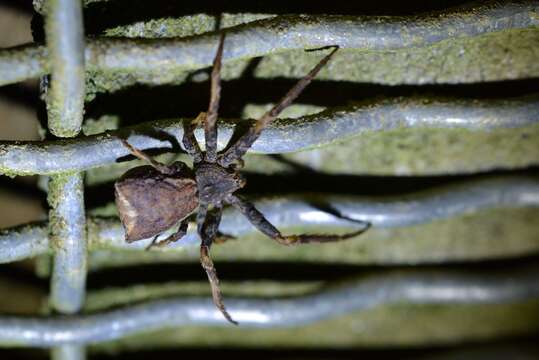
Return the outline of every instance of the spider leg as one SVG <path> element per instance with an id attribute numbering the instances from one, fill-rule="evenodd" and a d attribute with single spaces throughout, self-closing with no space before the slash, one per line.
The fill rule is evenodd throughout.
<path id="1" fill-rule="evenodd" d="M 255 208 L 253 204 L 237 196 L 231 195 L 225 199 L 242 213 L 249 221 L 252 224 L 260 231 L 277 242 L 283 245 L 296 245 L 310 243 L 316 243 L 335 242 L 348 239 L 359 235 L 367 230 L 372 225 L 366 222 L 366 226 L 360 230 L 342 235 L 334 234 L 310 234 L 292 235 L 286 236 L 281 234 L 279 230 L 274 226 Z"/>
<path id="2" fill-rule="evenodd" d="M 177 241 L 181 239 L 186 234 L 188 227 L 188 222 L 187 220 L 183 220 L 180 224 L 180 225 L 177 231 L 169 236 L 167 238 L 160 241 L 157 241 L 158 235 L 154 237 L 152 241 L 146 248 L 147 251 L 154 247 L 163 247 L 169 244 Z"/>
<path id="3" fill-rule="evenodd" d="M 287 107 L 291 104 L 310 83 L 321 69 L 330 59 L 339 48 L 338 46 L 335 46 L 331 53 L 326 56 L 303 78 L 296 83 L 288 92 L 272 109 L 267 112 L 241 137 L 219 157 L 218 162 L 222 167 L 227 167 L 235 161 L 241 158 L 257 139 L 264 128 L 275 119 Z"/>
<path id="4" fill-rule="evenodd" d="M 148 251 L 154 246 L 157 241 L 158 238 L 160 234 L 156 234 L 158 235 L 155 235 L 152 241 L 145 249 L 147 251 Z"/>
<path id="5" fill-rule="evenodd" d="M 201 122 L 205 122 L 206 114 L 207 113 L 201 112 L 195 119 L 188 124 L 184 124 L 184 133 L 182 141 L 184 147 L 188 154 L 192 156 L 195 164 L 203 160 L 203 155 L 198 143 L 194 135 L 194 130 L 197 124 Z"/>
<path id="6" fill-rule="evenodd" d="M 223 233 L 218 231 L 216 237 L 213 242 L 213 243 L 218 244 L 222 244 L 230 240 L 235 240 L 236 238 L 237 237 L 227 234 Z"/>
<path id="7" fill-rule="evenodd" d="M 128 149 L 131 154 L 139 159 L 147 162 L 158 171 L 164 174 L 170 174 L 174 171 L 166 165 L 162 163 L 155 160 L 145 153 L 131 145 L 127 140 L 120 138 L 120 140 L 124 146 Z"/>
<path id="8" fill-rule="evenodd" d="M 218 113 L 221 88 L 221 81 L 220 77 L 221 67 L 221 61 L 223 53 L 224 37 L 224 33 L 221 33 L 218 47 L 213 64 L 213 67 L 211 75 L 211 95 L 204 128 L 205 130 L 206 161 L 213 163 L 216 161 L 217 135 L 217 131 L 216 124 Z"/>
<path id="9" fill-rule="evenodd" d="M 223 297 L 219 285 L 219 279 L 214 265 L 209 254 L 210 247 L 217 234 L 218 227 L 221 220 L 222 208 L 219 206 L 210 212 L 206 212 L 206 208 L 202 209 L 206 216 L 197 216 L 197 221 L 198 231 L 201 238 L 200 258 L 201 264 L 207 274 L 211 289 L 213 301 L 215 305 L 221 312 L 226 319 L 237 326 L 238 322 L 234 321 L 226 309 L 223 302 Z"/>
<path id="10" fill-rule="evenodd" d="M 204 204 L 200 203 L 197 212 L 196 219 L 197 229 L 197 233 L 200 235 L 202 232 L 203 227 L 204 223 L 208 210 L 208 208 L 206 204 Z"/>

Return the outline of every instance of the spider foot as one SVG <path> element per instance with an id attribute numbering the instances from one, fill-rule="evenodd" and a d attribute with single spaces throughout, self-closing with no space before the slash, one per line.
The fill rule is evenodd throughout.
<path id="1" fill-rule="evenodd" d="M 289 246 L 296 245 L 312 243 L 319 243 L 336 242 L 346 240 L 358 236 L 363 233 L 367 231 L 371 226 L 371 222 L 365 222 L 365 227 L 357 231 L 344 234 L 340 235 L 336 234 L 306 234 L 285 236 L 281 235 L 274 238 L 280 244 Z"/>
<path id="2" fill-rule="evenodd" d="M 170 244 L 179 240 L 178 238 L 175 238 L 172 236 L 167 237 L 167 238 L 160 241 L 156 241 L 159 235 L 158 234 L 146 248 L 147 249 L 144 250 L 149 251 L 153 248 L 158 248 L 164 247 Z"/>
<path id="3" fill-rule="evenodd" d="M 236 238 L 236 237 L 231 235 L 218 232 L 214 241 L 213 242 L 213 243 L 218 244 L 222 244 L 228 241 L 237 239 Z"/>
<path id="4" fill-rule="evenodd" d="M 188 226 L 188 222 L 184 220 L 180 225 L 177 231 L 166 238 L 160 241 L 157 241 L 159 234 L 154 237 L 151 243 L 147 246 L 145 250 L 148 251 L 155 247 L 164 247 L 179 240 L 186 234 Z"/>
<path id="5" fill-rule="evenodd" d="M 200 258 L 201 264 L 205 271 L 208 277 L 212 293 L 213 302 L 227 320 L 234 325 L 238 325 L 239 323 L 232 319 L 232 318 L 224 306 L 223 299 L 219 284 L 219 280 L 212 260 L 209 255 L 209 247 L 202 245 L 200 251 Z"/>
<path id="6" fill-rule="evenodd" d="M 160 242 L 157 242 L 157 240 L 159 236 L 159 234 L 155 236 L 152 241 L 145 249 L 145 251 L 150 251 L 153 247 L 157 247 L 160 246 Z"/>

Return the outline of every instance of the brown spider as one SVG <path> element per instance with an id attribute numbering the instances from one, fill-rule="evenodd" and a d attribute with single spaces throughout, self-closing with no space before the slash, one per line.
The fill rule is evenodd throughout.
<path id="1" fill-rule="evenodd" d="M 198 209 L 196 217 L 197 231 L 201 239 L 200 258 L 202 266 L 206 272 L 211 286 L 213 301 L 228 321 L 237 324 L 225 309 L 215 268 L 209 254 L 209 250 L 218 233 L 223 204 L 230 204 L 238 210 L 261 232 L 283 245 L 338 241 L 358 235 L 366 230 L 370 224 L 358 231 L 342 235 L 283 235 L 249 202 L 233 193 L 245 185 L 245 181 L 238 171 L 242 164 L 242 157 L 257 139 L 264 128 L 280 114 L 304 89 L 339 48 L 335 45 L 330 54 L 325 57 L 302 79 L 270 110 L 266 113 L 242 136 L 225 151 L 217 154 L 217 131 L 216 124 L 220 95 L 220 74 L 224 40 L 222 34 L 213 64 L 211 79 L 211 96 L 207 113 L 201 113 L 185 130 L 182 142 L 188 154 L 193 157 L 194 169 L 181 162 L 166 165 L 158 162 L 132 146 L 126 140 L 120 139 L 133 155 L 140 159 L 147 161 L 150 165 L 136 167 L 126 172 L 115 184 L 115 197 L 120 216 L 126 235 L 126 241 L 131 242 L 155 236 L 148 248 L 155 246 L 161 246 L 180 240 L 187 231 L 189 215 Z M 202 153 L 194 135 L 194 129 L 199 122 L 204 122 L 206 150 Z M 156 237 L 180 221 L 179 229 L 167 238 L 158 242 Z"/>

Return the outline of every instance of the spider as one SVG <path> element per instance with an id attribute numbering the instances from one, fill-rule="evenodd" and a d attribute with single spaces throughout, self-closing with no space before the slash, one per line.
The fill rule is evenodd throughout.
<path id="1" fill-rule="evenodd" d="M 211 93 L 208 111 L 200 113 L 191 123 L 185 126 L 182 142 L 187 152 L 193 159 L 193 170 L 180 161 L 168 165 L 158 162 L 140 150 L 135 148 L 124 139 L 120 139 L 132 155 L 150 164 L 136 167 L 126 172 L 115 184 L 115 197 L 120 217 L 128 243 L 155 236 L 147 249 L 156 246 L 163 246 L 179 240 L 185 235 L 188 227 L 188 217 L 196 211 L 197 231 L 201 239 L 200 254 L 200 262 L 208 277 L 212 293 L 213 302 L 227 320 L 237 325 L 225 308 L 215 267 L 209 255 L 210 248 L 217 236 L 223 205 L 231 205 L 242 213 L 259 231 L 281 244 L 286 245 L 338 241 L 353 237 L 367 230 L 370 224 L 356 232 L 339 235 L 284 235 L 276 228 L 249 202 L 234 193 L 247 183 L 238 171 L 243 165 L 242 157 L 257 139 L 265 127 L 275 119 L 304 89 L 334 54 L 338 50 L 338 46 L 332 46 L 332 51 L 326 56 L 279 101 L 272 109 L 267 112 L 234 143 L 222 152 L 217 153 L 217 129 L 216 125 L 220 96 L 220 75 L 225 35 L 221 35 L 214 61 L 211 76 Z M 204 123 L 205 151 L 201 151 L 194 135 L 194 129 L 200 123 Z M 163 240 L 157 241 L 158 235 L 180 222 L 177 231 Z"/>

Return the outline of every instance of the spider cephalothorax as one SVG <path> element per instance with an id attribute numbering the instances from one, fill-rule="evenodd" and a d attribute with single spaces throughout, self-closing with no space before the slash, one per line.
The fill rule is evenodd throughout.
<path id="1" fill-rule="evenodd" d="M 126 233 L 126 241 L 131 242 L 155 236 L 149 247 L 162 246 L 180 239 L 187 231 L 189 215 L 196 211 L 197 231 L 201 239 L 200 257 L 201 263 L 207 274 L 211 285 L 213 300 L 228 321 L 235 323 L 224 307 L 215 268 L 209 254 L 210 247 L 217 236 L 223 205 L 229 204 L 235 207 L 260 231 L 274 240 L 285 245 L 319 242 L 339 241 L 358 235 L 366 230 L 368 226 L 356 232 L 343 235 L 283 235 L 251 204 L 234 193 L 246 184 L 238 170 L 242 163 L 242 157 L 256 140 L 264 128 L 280 114 L 304 89 L 337 50 L 337 46 L 312 69 L 307 76 L 302 79 L 269 111 L 265 114 L 234 143 L 221 153 L 217 153 L 217 129 L 216 124 L 220 95 L 220 73 L 224 36 L 221 36 L 214 62 L 211 80 L 211 94 L 208 112 L 200 114 L 190 125 L 185 128 L 182 142 L 185 149 L 193 158 L 193 170 L 181 162 L 166 165 L 156 161 L 141 151 L 133 147 L 125 140 L 121 140 L 133 155 L 148 162 L 150 166 L 142 166 L 134 168 L 125 173 L 115 184 L 116 201 L 122 223 Z M 199 122 L 204 124 L 206 149 L 201 151 L 194 135 L 194 129 Z M 180 222 L 178 230 L 164 240 L 157 241 L 158 235 Z"/>

